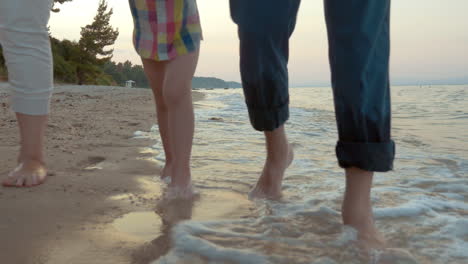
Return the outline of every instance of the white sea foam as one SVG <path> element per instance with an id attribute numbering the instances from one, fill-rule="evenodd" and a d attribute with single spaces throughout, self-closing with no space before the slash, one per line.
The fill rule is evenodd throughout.
<path id="1" fill-rule="evenodd" d="M 236 234 L 225 232 L 220 233 L 206 227 L 201 224 L 195 223 L 184 223 L 177 226 L 173 232 L 174 250 L 164 257 L 152 264 L 173 263 L 177 262 L 167 262 L 169 258 L 173 260 L 182 259 L 188 254 L 192 254 L 196 256 L 200 256 L 210 261 L 207 263 L 226 263 L 224 262 L 243 264 L 268 264 L 270 263 L 266 257 L 246 249 L 244 250 L 224 248 L 197 237 L 194 235 L 207 234 L 216 234 L 224 236 L 231 236 Z"/>
<path id="2" fill-rule="evenodd" d="M 445 210 L 451 209 L 460 210 L 468 210 L 468 204 L 458 201 L 454 201 L 435 199 L 427 197 L 420 197 L 419 199 L 411 201 L 397 207 L 381 208 L 374 209 L 374 213 L 376 218 L 391 218 L 404 217 L 419 216 L 427 212 Z"/>
<path id="3" fill-rule="evenodd" d="M 337 167 L 334 149 L 336 142 L 336 129 L 330 89 L 291 89 L 291 118 L 287 123 L 288 136 L 295 146 L 296 160 L 288 171 L 284 183 L 285 198 L 279 202 L 257 201 L 250 213 L 239 219 L 204 222 L 188 221 L 181 223 L 172 229 L 173 246 L 168 254 L 156 260 L 153 264 L 194 263 L 212 264 L 231 263 L 281 263 L 300 264 L 367 263 L 358 258 L 354 244 L 356 233 L 354 229 L 342 226 L 340 210 L 344 189 L 344 176 L 342 170 Z M 397 144 L 397 156 L 394 172 L 376 174 L 372 200 L 376 205 L 374 212 L 379 228 L 392 246 L 402 247 L 422 263 L 468 263 L 468 221 L 466 217 L 468 213 L 468 162 L 466 154 L 468 134 L 458 132 L 468 130 L 466 122 L 462 119 L 450 119 L 454 112 L 463 109 L 468 89 L 461 87 L 420 89 L 415 87 L 405 87 L 394 90 L 394 138 Z M 241 91 L 231 90 L 207 91 L 207 98 L 196 111 L 197 122 L 192 160 L 194 185 L 201 190 L 228 190 L 247 195 L 259 175 L 265 155 L 263 136 L 251 129 Z M 156 125 L 148 132 L 138 132 L 134 137 L 159 138 Z M 163 162 L 164 155 L 159 141 L 153 148 L 158 151 L 156 159 Z M 445 96 L 451 103 L 440 101 L 441 95 Z M 224 122 L 212 122 L 213 116 Z M 454 96 L 465 100 L 452 100 Z"/>

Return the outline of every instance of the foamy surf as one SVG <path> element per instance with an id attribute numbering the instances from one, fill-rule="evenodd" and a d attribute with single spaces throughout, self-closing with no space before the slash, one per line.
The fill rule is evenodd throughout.
<path id="1" fill-rule="evenodd" d="M 262 134 L 253 131 L 249 123 L 242 94 L 240 90 L 219 90 L 205 91 L 206 99 L 196 111 L 197 124 L 193 152 L 193 183 L 200 191 L 202 198 L 196 206 L 204 206 L 205 219 L 193 217 L 176 224 L 170 231 L 171 249 L 152 263 L 289 263 L 293 264 L 366 263 L 468 263 L 468 219 L 468 161 L 466 153 L 468 137 L 464 120 L 466 109 L 464 105 L 467 91 L 465 87 L 435 87 L 421 89 L 417 87 L 395 87 L 393 91 L 394 107 L 394 137 L 397 143 L 396 168 L 394 172 L 376 175 L 372 197 L 377 225 L 388 241 L 390 249 L 363 256 L 357 243 L 355 230 L 341 224 L 340 210 L 344 184 L 343 171 L 337 167 L 334 151 L 336 140 L 336 129 L 330 88 L 291 89 L 291 118 L 287 125 L 288 135 L 295 147 L 296 159 L 287 173 L 284 183 L 284 199 L 279 202 L 257 201 L 241 214 L 228 210 L 222 217 L 210 213 L 220 208 L 247 200 L 247 194 L 255 183 L 264 160 L 264 146 Z M 157 137 L 157 126 L 149 134 L 139 133 L 138 137 Z M 232 199 L 215 201 L 227 194 L 236 194 Z M 454 109 L 465 111 L 453 120 Z M 214 191 L 218 193 L 208 199 L 202 195 Z M 157 144 L 152 148 L 162 154 L 162 146 Z M 154 160 L 164 161 L 160 153 Z M 445 93 L 444 101 L 437 100 Z M 421 102 L 422 97 L 430 99 Z"/>

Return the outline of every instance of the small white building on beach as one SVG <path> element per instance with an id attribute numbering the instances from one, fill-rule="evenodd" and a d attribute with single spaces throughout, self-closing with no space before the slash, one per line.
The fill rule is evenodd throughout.
<path id="1" fill-rule="evenodd" d="M 133 87 L 135 83 L 135 81 L 131 80 L 127 80 L 126 83 L 125 87 L 128 88 L 133 88 Z"/>

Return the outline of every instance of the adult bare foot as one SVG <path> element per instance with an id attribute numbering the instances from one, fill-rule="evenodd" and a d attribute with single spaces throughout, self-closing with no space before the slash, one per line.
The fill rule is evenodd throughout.
<path id="1" fill-rule="evenodd" d="M 33 160 L 25 160 L 20 162 L 18 166 L 14 169 L 2 183 L 3 186 L 8 187 L 31 187 L 39 185 L 45 182 L 47 175 L 47 169 L 44 163 L 39 161 Z"/>
<path id="2" fill-rule="evenodd" d="M 269 199 L 276 200 L 281 198 L 282 194 L 282 181 L 286 170 L 291 164 L 294 158 L 294 152 L 292 146 L 288 144 L 287 152 L 283 154 L 281 158 L 273 161 L 267 159 L 262 173 L 256 185 L 249 194 L 249 199 Z"/>

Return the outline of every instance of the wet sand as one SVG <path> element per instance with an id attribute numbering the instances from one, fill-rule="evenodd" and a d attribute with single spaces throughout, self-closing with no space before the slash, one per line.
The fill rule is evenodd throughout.
<path id="1" fill-rule="evenodd" d="M 62 86 L 56 88 L 52 103 L 52 109 L 48 131 L 47 154 L 50 173 L 46 183 L 38 187 L 21 189 L 0 187 L 0 263 L 28 264 L 33 263 L 147 263 L 168 250 L 170 238 L 167 233 L 174 221 L 166 219 L 158 221 L 159 217 L 154 211 L 163 185 L 152 179 L 159 174 L 160 166 L 149 158 L 153 155 L 146 147 L 155 144 L 154 140 L 132 138 L 135 131 L 148 131 L 155 122 L 154 104 L 150 90 L 101 87 Z M 4 178 L 10 169 L 15 166 L 18 149 L 18 134 L 16 120 L 8 105 L 7 95 L 1 84 L 0 89 L 0 178 Z M 134 212 L 147 212 L 141 215 L 150 220 L 139 223 L 147 223 L 154 219 L 155 233 L 154 239 L 133 233 L 132 228 L 138 229 L 138 221 L 131 220 Z M 205 215 L 203 206 L 193 212 L 193 206 L 187 205 L 179 213 L 188 215 L 172 216 L 175 220 Z M 203 100 L 203 93 L 193 92 L 194 101 Z M 113 221 L 129 213 L 130 218 L 121 220 L 120 226 Z M 219 214 L 210 216 L 217 219 L 223 216 Z M 229 209 L 225 208 L 224 213 L 229 215 Z M 246 206 L 237 204 L 231 207 Z M 238 213 L 237 208 L 231 208 Z M 203 195 L 217 195 L 208 193 Z"/>

